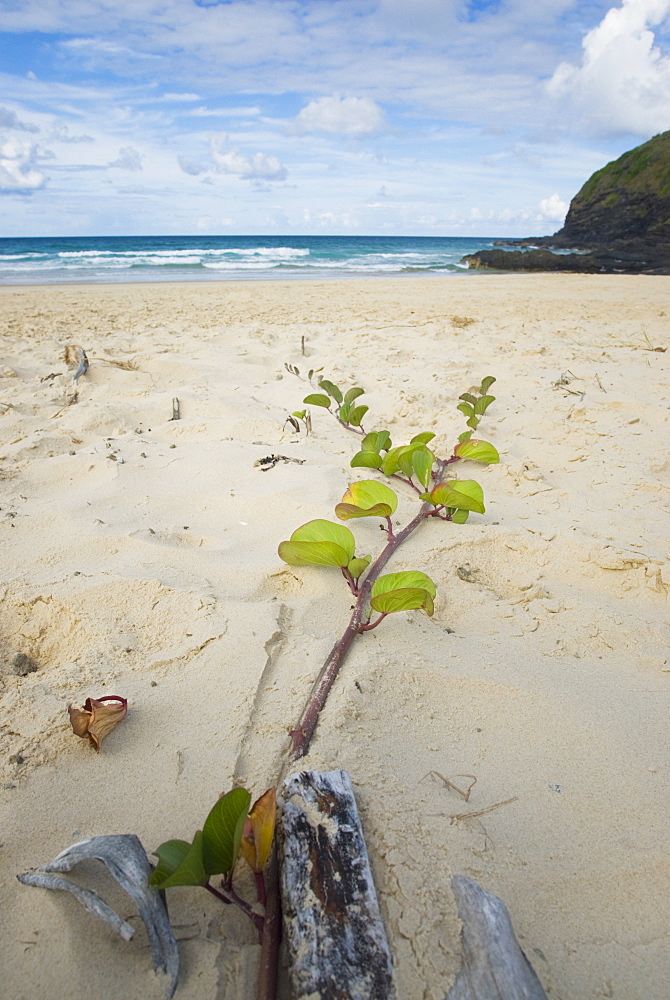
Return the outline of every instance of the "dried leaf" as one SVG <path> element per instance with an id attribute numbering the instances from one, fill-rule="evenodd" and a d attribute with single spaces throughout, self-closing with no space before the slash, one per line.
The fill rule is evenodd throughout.
<path id="1" fill-rule="evenodd" d="M 276 812 L 276 791 L 274 787 L 267 790 L 253 805 L 245 825 L 243 837 L 240 846 L 240 853 L 248 863 L 254 872 L 261 872 L 266 864 L 271 848 L 274 835 Z"/>
<path id="2" fill-rule="evenodd" d="M 82 738 L 88 738 L 94 748 L 98 753 L 102 741 L 116 725 L 124 719 L 127 713 L 128 707 L 127 699 L 119 696 L 106 696 L 99 699 L 87 698 L 83 709 L 68 706 L 71 726 L 75 734 Z"/>

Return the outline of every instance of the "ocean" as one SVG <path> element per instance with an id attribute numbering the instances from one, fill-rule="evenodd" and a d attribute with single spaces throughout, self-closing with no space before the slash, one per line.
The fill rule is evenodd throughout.
<path id="1" fill-rule="evenodd" d="M 460 263 L 463 255 L 493 246 L 493 239 L 450 237 L 283 236 L 175 236 L 81 237 L 0 238 L 0 284 L 39 284 L 73 282 L 108 282 L 326 278 L 419 274 L 467 274 L 467 266 Z"/>

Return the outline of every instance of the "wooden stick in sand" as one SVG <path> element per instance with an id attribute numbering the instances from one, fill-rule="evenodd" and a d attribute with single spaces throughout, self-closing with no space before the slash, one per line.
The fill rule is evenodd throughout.
<path id="1" fill-rule="evenodd" d="M 307 1000 L 314 997 L 336 997 L 340 1000 L 395 1000 L 391 956 L 380 912 L 357 807 L 349 775 L 343 769 L 326 772 L 305 771 L 291 775 L 283 783 L 281 891 L 285 935 L 289 958 L 289 973 L 294 1000 Z"/>

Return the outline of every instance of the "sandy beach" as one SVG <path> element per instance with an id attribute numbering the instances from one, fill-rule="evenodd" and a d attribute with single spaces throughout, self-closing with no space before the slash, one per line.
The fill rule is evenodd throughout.
<path id="1" fill-rule="evenodd" d="M 524 949 L 551 1000 L 668 1000 L 670 908 L 667 600 L 670 583 L 669 505 L 670 278 L 552 275 L 467 275 L 439 278 L 10 287 L 0 288 L 0 521 L 3 561 L 0 643 L 3 771 L 0 784 L 2 979 L 5 1000 L 161 999 L 165 983 L 153 975 L 145 936 L 130 902 L 92 870 L 86 874 L 139 930 L 130 944 L 119 940 L 68 896 L 19 885 L 14 876 L 47 861 L 74 840 L 105 833 L 136 832 L 149 852 L 167 838 L 191 838 L 220 793 L 241 782 L 257 796 L 275 779 L 314 676 L 348 620 L 351 597 L 335 571 L 288 567 L 277 556 L 278 543 L 311 518 L 330 518 L 349 481 L 371 477 L 348 466 L 358 440 L 316 407 L 309 438 L 284 422 L 310 388 L 285 370 L 285 362 L 366 390 L 366 429 L 388 428 L 398 444 L 422 430 L 437 431 L 436 451 L 448 453 L 464 426 L 457 396 L 490 373 L 496 398 L 477 434 L 499 448 L 501 465 L 466 467 L 485 489 L 486 511 L 462 525 L 426 523 L 402 549 L 391 569 L 424 569 L 438 584 L 435 615 L 397 614 L 357 641 L 328 702 L 305 768 L 346 768 L 355 787 L 394 961 L 399 1000 L 444 1000 L 459 966 L 459 924 L 448 880 L 464 873 L 505 900 Z M 167 893 L 183 964 L 177 1000 L 253 1000 L 258 957 L 253 928 L 202 890 L 182 888 Z M 67 706 L 107 694 L 126 696 L 130 714 L 96 753 L 68 727 Z M 73 403 L 72 379 L 61 358 L 66 344 L 81 345 L 91 362 Z M 369 520 L 352 525 L 362 552 L 378 552 L 382 540 L 377 523 Z M 413 517 L 417 500 L 400 486 L 399 525 Z M 258 460 L 273 454 L 294 458 L 264 471 Z M 477 777 L 467 802 L 442 779 L 466 787 Z M 37 668 L 22 676 L 20 656 Z"/>

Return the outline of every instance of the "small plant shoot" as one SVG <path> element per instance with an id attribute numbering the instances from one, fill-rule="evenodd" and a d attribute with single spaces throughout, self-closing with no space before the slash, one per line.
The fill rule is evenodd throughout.
<path id="1" fill-rule="evenodd" d="M 329 379 L 318 378 L 318 392 L 307 394 L 302 403 L 327 409 L 343 425 L 362 436 L 360 449 L 351 460 L 351 467 L 378 471 L 388 479 L 395 479 L 412 488 L 422 504 L 415 518 L 398 534 L 394 529 L 392 518 L 398 507 L 398 496 L 390 487 L 377 480 L 365 479 L 349 484 L 341 502 L 335 506 L 335 514 L 342 522 L 365 518 L 380 518 L 388 543 L 374 562 L 370 556 L 356 557 L 354 533 L 324 520 L 311 521 L 297 529 L 278 549 L 279 556 L 292 566 L 338 566 L 351 592 L 364 606 L 354 608 L 355 633 L 361 633 L 377 627 L 389 614 L 420 609 L 433 615 L 436 585 L 421 571 L 379 575 L 391 554 L 419 524 L 431 517 L 460 525 L 467 521 L 471 513 L 485 514 L 484 491 L 476 480 L 447 479 L 447 468 L 456 462 L 469 461 L 487 465 L 499 462 L 498 450 L 491 443 L 471 437 L 494 398 L 488 393 L 496 378 L 489 376 L 460 396 L 457 408 L 466 418 L 468 430 L 460 434 L 450 456 L 442 459 L 429 447 L 437 435 L 431 431 L 419 432 L 408 443 L 394 446 L 388 429 L 365 431 L 361 423 L 369 408 L 357 403 L 365 391 L 359 386 L 344 390 Z M 299 370 L 287 365 L 287 370 L 300 377 Z M 372 621 L 372 612 L 380 616 Z"/>
<path id="2" fill-rule="evenodd" d="M 258 902 L 265 906 L 266 895 L 263 871 L 269 857 L 274 837 L 276 806 L 276 795 L 274 787 L 264 793 L 250 809 L 251 799 L 249 792 L 242 788 L 236 788 L 219 798 L 205 820 L 202 830 L 196 832 L 192 841 L 172 840 L 164 842 L 155 851 L 158 861 L 148 883 L 159 890 L 180 886 L 202 886 L 225 903 L 235 903 L 252 921 L 261 937 L 263 932 L 264 917 L 255 911 L 251 904 L 238 895 L 233 886 L 233 872 L 240 856 L 248 863 L 254 873 Z M 213 876 L 222 876 L 220 888 L 213 886 L 210 881 Z"/>

